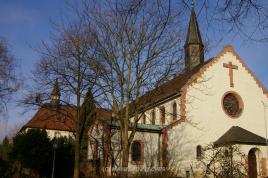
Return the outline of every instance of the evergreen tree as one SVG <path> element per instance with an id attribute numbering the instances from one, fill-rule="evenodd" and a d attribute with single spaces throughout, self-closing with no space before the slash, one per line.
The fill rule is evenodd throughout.
<path id="1" fill-rule="evenodd" d="M 10 142 L 8 137 L 5 137 L 2 143 L 1 145 L 0 143 L 0 178 L 11 177 L 10 175 L 11 171 L 11 166 L 9 158 L 10 151 L 12 147 L 12 144 Z"/>
<path id="2" fill-rule="evenodd" d="M 29 168 L 36 171 L 42 176 L 49 177 L 51 174 L 52 163 L 53 153 L 53 145 L 48 136 L 45 130 L 33 129 L 31 129 L 24 133 L 20 133 L 14 137 L 13 142 L 14 145 L 11 154 L 14 160 L 17 160 L 21 162 L 23 168 Z"/>
<path id="3" fill-rule="evenodd" d="M 57 138 L 50 140 L 45 130 L 31 129 L 26 132 L 20 133 L 14 137 L 13 141 L 14 145 L 11 152 L 11 156 L 14 161 L 19 161 L 23 169 L 27 168 L 31 171 L 36 173 L 43 177 L 49 177 L 51 176 L 53 161 L 53 153 L 54 149 L 56 149 L 55 160 L 55 169 L 54 176 L 57 177 L 71 178 L 73 174 L 74 152 L 74 140 L 70 138 L 62 137 Z M 56 148 L 53 148 L 53 144 L 57 144 Z"/>
<path id="4" fill-rule="evenodd" d="M 81 107 L 81 111 L 79 119 L 79 131 L 80 149 L 80 155 L 81 161 L 83 161 L 87 159 L 88 141 L 88 133 L 90 126 L 94 123 L 96 116 L 95 107 L 95 103 L 91 90 L 88 90 L 87 94 Z"/>
<path id="5" fill-rule="evenodd" d="M 0 146 L 0 158 L 3 160 L 7 161 L 8 159 L 9 153 L 11 149 L 11 144 L 8 137 L 5 137 L 1 145 Z"/>

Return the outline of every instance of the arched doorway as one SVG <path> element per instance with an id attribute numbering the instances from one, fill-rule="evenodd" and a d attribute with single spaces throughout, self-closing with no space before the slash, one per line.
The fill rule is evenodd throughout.
<path id="1" fill-rule="evenodd" d="M 257 178 L 257 160 L 255 152 L 255 149 L 251 149 L 248 154 L 248 174 L 249 178 Z"/>

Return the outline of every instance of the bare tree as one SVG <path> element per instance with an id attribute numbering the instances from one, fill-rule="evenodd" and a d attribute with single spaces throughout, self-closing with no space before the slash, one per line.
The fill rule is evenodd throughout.
<path id="1" fill-rule="evenodd" d="M 81 22 L 77 21 L 66 25 L 57 25 L 56 28 L 57 32 L 51 38 L 49 43 L 43 42 L 42 48 L 38 51 L 41 53 L 41 61 L 37 64 L 36 69 L 33 74 L 36 86 L 26 95 L 22 102 L 25 106 L 39 106 L 46 102 L 49 102 L 52 89 L 51 88 L 56 80 L 59 82 L 59 86 L 62 97 L 61 98 L 61 104 L 68 105 L 74 107 L 76 112 L 75 114 L 76 118 L 75 129 L 75 158 L 74 177 L 79 177 L 80 148 L 83 136 L 87 129 L 88 117 L 80 114 L 85 112 L 82 106 L 83 99 L 86 97 L 86 92 L 93 89 L 96 76 L 91 71 L 88 64 L 91 57 L 94 53 L 94 51 L 91 46 L 92 37 L 87 35 L 91 35 L 94 33 L 88 33 L 88 28 L 86 32 Z"/>
<path id="2" fill-rule="evenodd" d="M 5 110 L 6 106 L 6 104 L 11 95 L 12 94 L 18 90 L 19 85 L 17 79 L 15 75 L 15 62 L 14 58 L 10 52 L 7 45 L 7 42 L 2 39 L 0 39 L 0 112 L 2 112 Z"/>
<path id="3" fill-rule="evenodd" d="M 121 144 L 122 146 L 121 165 L 124 169 L 128 167 L 129 147 L 134 137 L 136 127 L 144 109 L 150 104 L 149 99 L 157 95 L 157 91 L 151 92 L 146 101 L 139 98 L 147 91 L 166 81 L 182 67 L 178 64 L 179 56 L 180 29 L 178 24 L 175 20 L 179 13 L 175 13 L 170 1 L 157 1 L 156 3 L 149 1 L 130 1 L 126 0 L 122 1 L 83 1 L 83 10 L 79 17 L 87 22 L 90 29 L 94 29 L 96 55 L 94 56 L 96 63 L 93 64 L 92 68 L 98 75 L 96 83 L 99 88 L 100 93 L 104 106 L 112 108 L 116 119 L 120 124 Z M 129 129 L 130 125 L 132 129 Z"/>
<path id="4" fill-rule="evenodd" d="M 245 177 L 247 174 L 246 167 L 245 167 L 247 156 L 241 151 L 239 146 L 237 145 L 231 145 L 219 147 L 214 147 L 213 145 L 209 145 L 204 148 L 203 149 L 202 155 L 200 160 L 201 166 L 205 167 L 204 168 L 203 177 L 211 177 L 209 176 L 218 177 L 231 177 L 229 178 L 238 177 Z"/>

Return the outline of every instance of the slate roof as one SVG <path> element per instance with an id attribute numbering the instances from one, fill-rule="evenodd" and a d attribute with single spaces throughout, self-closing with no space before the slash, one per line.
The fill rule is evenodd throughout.
<path id="1" fill-rule="evenodd" d="M 22 127 L 21 131 L 26 129 L 27 128 L 31 128 L 46 129 L 64 131 L 74 132 L 75 130 L 76 111 L 76 107 L 72 106 L 64 105 L 60 105 L 57 110 L 53 109 L 50 104 L 44 104 L 44 105 L 40 107 L 40 108 L 30 121 Z M 96 108 L 96 111 L 97 117 L 102 118 L 111 118 L 111 112 L 107 110 L 99 108 Z"/>
<path id="2" fill-rule="evenodd" d="M 185 45 L 190 44 L 203 44 L 202 42 L 201 35 L 199 29 L 198 23 L 196 18 L 196 14 L 195 13 L 194 8 L 192 8 L 190 20 L 188 28 L 187 36 L 186 38 Z"/>
<path id="3" fill-rule="evenodd" d="M 266 144 L 266 139 L 249 131 L 238 126 L 233 126 L 216 141 L 214 143 L 215 146 L 220 146 L 237 144 L 252 145 L 264 145 L 264 147 L 267 143 Z"/>

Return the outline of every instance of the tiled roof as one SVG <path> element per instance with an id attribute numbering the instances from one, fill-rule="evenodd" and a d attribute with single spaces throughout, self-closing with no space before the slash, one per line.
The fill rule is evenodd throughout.
<path id="1" fill-rule="evenodd" d="M 54 130 L 67 131 L 74 132 L 75 128 L 76 107 L 72 106 L 64 105 L 60 105 L 57 110 L 53 110 L 50 104 L 43 104 L 37 112 L 29 122 L 23 126 L 22 130 L 29 128 L 49 129 Z M 190 77 L 196 73 L 206 64 L 212 60 L 208 60 L 208 61 L 198 66 L 189 72 L 185 72 L 175 77 L 171 80 L 152 90 L 148 92 L 144 95 L 140 97 L 139 104 L 136 106 L 142 106 L 143 108 L 138 109 L 147 109 L 157 103 L 175 95 L 179 94 L 180 90 L 187 82 Z M 97 118 L 111 119 L 112 115 L 112 112 L 106 109 L 96 108 Z M 144 126 L 140 126 L 142 131 L 148 129 L 157 131 L 161 128 L 150 128 L 152 127 L 147 125 L 145 129 Z M 130 104 L 131 112 L 136 109 L 133 104 Z"/>
<path id="2" fill-rule="evenodd" d="M 138 104 L 134 104 L 135 101 L 130 104 L 130 109 L 132 114 L 135 109 L 137 109 L 135 105 L 140 107 L 141 105 L 142 107 L 143 108 L 139 108 L 138 107 L 139 111 L 148 109 L 149 108 L 155 104 L 176 95 L 178 95 L 181 90 L 181 89 L 188 81 L 193 75 L 200 71 L 201 68 L 205 65 L 211 62 L 213 58 L 205 62 L 200 64 L 190 71 L 186 72 L 187 71 L 183 72 L 177 76 L 156 88 L 146 93 L 142 96 L 139 98 L 139 102 Z"/>
<path id="3" fill-rule="evenodd" d="M 224 134 L 216 141 L 214 143 L 215 146 L 220 146 L 236 144 L 255 145 L 266 145 L 266 139 L 249 131 L 238 126 L 233 126 Z"/>
<path id="4" fill-rule="evenodd" d="M 56 130 L 74 132 L 75 130 L 76 107 L 72 106 L 64 105 L 60 105 L 57 110 L 53 109 L 50 104 L 44 104 L 44 105 L 40 107 L 40 108 L 30 121 L 26 124 L 25 124 L 21 130 L 23 130 L 27 128 L 32 128 L 45 129 Z M 99 108 L 96 108 L 96 113 L 98 117 L 107 118 L 111 118 L 111 112 L 107 110 Z"/>
<path id="5" fill-rule="evenodd" d="M 74 132 L 75 128 L 75 116 L 76 114 L 75 107 L 66 105 L 60 105 L 57 110 L 53 110 L 50 104 L 44 104 L 27 124 L 23 126 L 22 130 L 26 128 L 33 128 L 46 129 L 66 131 Z M 189 72 L 184 72 L 156 88 L 146 93 L 139 98 L 139 104 L 135 105 L 143 107 L 138 109 L 140 110 L 149 108 L 155 104 L 178 94 L 183 86 L 184 86 L 191 77 L 193 75 L 199 71 L 204 65 L 208 63 L 213 60 L 208 60 L 195 68 Z M 97 118 L 111 119 L 112 115 L 112 112 L 106 109 L 96 108 Z M 147 125 L 145 129 L 144 126 L 140 126 L 142 131 L 148 129 L 157 131 L 161 128 L 150 128 L 152 127 Z M 134 106 L 133 102 L 130 106 L 131 113 L 136 109 Z"/>
<path id="6" fill-rule="evenodd" d="M 107 109 L 100 108 L 96 108 L 97 119 L 98 118 L 102 118 L 107 120 L 112 118 L 112 111 Z"/>

